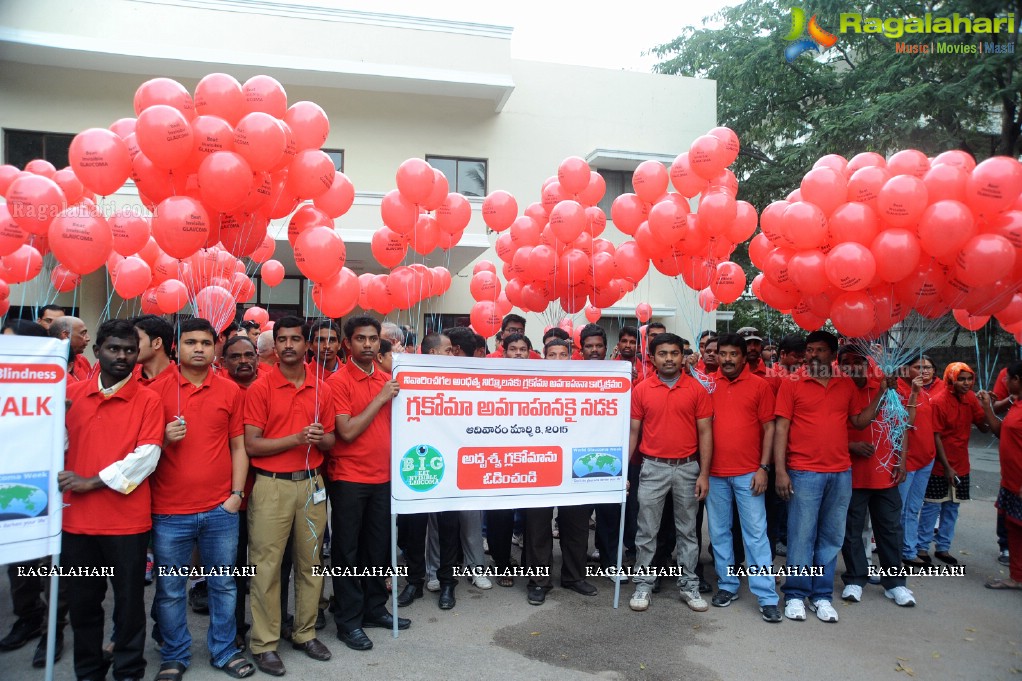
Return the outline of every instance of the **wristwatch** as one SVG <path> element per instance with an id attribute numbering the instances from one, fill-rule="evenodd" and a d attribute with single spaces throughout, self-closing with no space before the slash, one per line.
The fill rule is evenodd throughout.
<path id="1" fill-rule="evenodd" d="M 239 496 L 240 499 L 244 500 L 245 494 L 243 490 L 231 490 L 231 495 L 235 495 Z"/>
<path id="2" fill-rule="evenodd" d="M 759 468 L 769 473 L 771 470 L 771 465 L 761 464 Z"/>

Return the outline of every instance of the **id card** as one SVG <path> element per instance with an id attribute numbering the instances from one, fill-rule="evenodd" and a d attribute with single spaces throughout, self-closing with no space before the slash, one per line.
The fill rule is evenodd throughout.
<path id="1" fill-rule="evenodd" d="M 312 495 L 313 503 L 318 504 L 325 502 L 327 497 L 326 489 L 316 489 Z"/>

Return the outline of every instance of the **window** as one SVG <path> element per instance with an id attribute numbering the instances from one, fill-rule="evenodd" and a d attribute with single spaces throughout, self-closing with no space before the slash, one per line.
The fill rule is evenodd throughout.
<path id="1" fill-rule="evenodd" d="M 28 162 L 37 159 L 43 159 L 53 164 L 57 169 L 61 169 L 69 165 L 68 154 L 69 147 L 74 135 L 67 134 L 4 129 L 4 163 L 23 169 Z"/>
<path id="2" fill-rule="evenodd" d="M 606 186 L 606 191 L 604 196 L 598 205 L 604 212 L 609 222 L 611 218 L 611 208 L 614 200 L 622 194 L 633 192 L 632 177 L 633 173 L 630 171 L 606 170 L 598 169 L 597 171 L 604 179 Z"/>
<path id="3" fill-rule="evenodd" d="M 456 327 L 469 327 L 471 322 L 468 314 L 427 314 L 424 318 L 425 333 L 440 332 L 444 329 Z"/>
<path id="4" fill-rule="evenodd" d="M 329 149 L 325 148 L 321 150 L 324 152 L 333 160 L 335 169 L 338 172 L 344 172 L 344 150 L 340 149 Z"/>
<path id="5" fill-rule="evenodd" d="M 427 155 L 425 160 L 436 169 L 444 173 L 449 183 L 449 191 L 459 193 L 467 197 L 485 197 L 487 193 L 487 169 L 488 161 L 484 159 L 476 159 Z"/>

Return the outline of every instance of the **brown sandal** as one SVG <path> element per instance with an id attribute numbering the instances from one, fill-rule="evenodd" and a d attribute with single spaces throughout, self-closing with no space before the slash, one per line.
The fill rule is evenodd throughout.
<path id="1" fill-rule="evenodd" d="M 510 576 L 501 576 L 496 578 L 496 582 L 498 586 L 505 587 L 514 587 L 514 578 Z"/>

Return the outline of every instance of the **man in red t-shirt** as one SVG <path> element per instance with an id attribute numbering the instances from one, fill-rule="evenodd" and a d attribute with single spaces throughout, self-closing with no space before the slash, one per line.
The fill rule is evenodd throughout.
<path id="1" fill-rule="evenodd" d="M 725 334 L 707 341 L 706 349 L 715 343 L 720 368 L 713 376 L 715 388 L 711 396 L 714 411 L 713 428 L 714 449 L 710 468 L 709 489 L 706 504 L 710 537 L 719 589 L 711 601 L 715 607 L 726 607 L 738 597 L 739 577 L 728 572 L 735 569 L 732 504 L 737 503 L 741 536 L 748 557 L 750 590 L 757 597 L 759 610 L 764 620 L 770 623 L 779 623 L 781 619 L 773 576 L 762 570 L 773 563 L 766 528 L 766 509 L 763 495 L 767 488 L 774 433 L 774 395 L 766 381 L 750 372 L 745 361 L 746 341 L 736 334 Z M 758 572 L 752 575 L 753 566 Z"/>
<path id="2" fill-rule="evenodd" d="M 72 402 L 65 419 L 68 441 L 65 470 L 58 472 L 58 486 L 64 494 L 62 561 L 68 569 L 94 573 L 110 569 L 114 603 L 114 629 L 113 672 L 116 679 L 141 678 L 145 672 L 144 645 L 146 630 L 144 600 L 145 559 L 152 519 L 149 477 L 157 465 L 165 432 L 159 396 L 132 380 L 132 372 L 138 353 L 138 337 L 130 321 L 109 319 L 100 326 L 93 349 L 101 370 L 96 379 L 68 385 L 67 398 Z M 104 603 L 107 576 L 76 577 L 69 595 L 71 624 L 74 632 L 74 673 L 78 679 L 104 678 L 111 663 L 104 659 Z"/>
<path id="3" fill-rule="evenodd" d="M 308 333 L 308 341 L 310 345 L 311 359 L 308 363 L 308 368 L 314 371 L 319 379 L 325 380 L 340 369 L 344 363 L 340 360 L 339 353 L 341 346 L 341 332 L 337 323 L 329 319 L 323 319 L 315 322 L 310 326 Z"/>
<path id="4" fill-rule="evenodd" d="M 914 594 L 906 586 L 906 578 L 901 576 L 902 502 L 898 486 L 906 477 L 906 446 L 899 453 L 892 450 L 889 434 L 877 423 L 862 431 L 848 427 L 849 450 L 852 466 L 852 492 L 848 508 L 844 540 L 842 548 L 845 570 L 841 577 L 844 584 L 842 600 L 860 603 L 864 587 L 869 579 L 871 565 L 863 538 L 867 515 L 871 522 L 881 573 L 880 580 L 886 596 L 900 606 L 915 606 Z M 869 361 L 855 345 L 845 345 L 839 351 L 839 363 L 842 373 L 853 381 L 858 391 L 857 400 L 859 406 L 865 406 L 884 390 L 881 381 L 870 375 Z M 913 383 L 906 407 L 911 425 L 915 418 L 922 381 L 918 377 Z"/>
<path id="5" fill-rule="evenodd" d="M 326 523 L 326 491 L 321 472 L 324 456 L 335 444 L 334 402 L 329 386 L 307 371 L 304 359 L 308 346 L 301 318 L 287 316 L 277 321 L 273 330 L 278 363 L 249 388 L 245 401 L 245 444 L 256 479 L 248 512 L 250 561 L 259 568 L 250 581 L 252 619 L 251 642 L 256 664 L 263 672 L 280 677 L 286 671 L 277 650 L 281 630 L 280 567 L 290 533 L 294 531 L 296 602 L 292 646 L 320 662 L 331 658 L 330 650 L 316 638 L 315 627 L 323 578 L 320 568 L 321 545 Z"/>
<path id="6" fill-rule="evenodd" d="M 763 340 L 758 330 L 754 327 L 743 327 L 737 331 L 737 334 L 745 339 L 748 353 L 746 359 L 748 367 L 751 373 L 764 378 L 767 376 L 766 368 L 762 360 L 761 355 L 763 344 Z"/>
<path id="7" fill-rule="evenodd" d="M 67 339 L 69 343 L 68 376 L 69 382 L 87 380 L 92 372 L 92 367 L 84 353 L 90 340 L 86 324 L 79 318 L 65 315 L 54 319 L 48 327 L 48 332 L 51 337 L 59 339 Z"/>
<path id="8" fill-rule="evenodd" d="M 831 605 L 837 556 L 842 546 L 852 488 L 851 462 L 848 448 L 847 425 L 863 430 L 873 420 L 882 395 L 880 391 L 865 409 L 860 409 L 855 386 L 849 378 L 834 373 L 833 364 L 838 348 L 837 337 L 821 329 L 807 336 L 807 357 L 810 363 L 791 380 L 783 381 L 777 395 L 774 449 L 777 494 L 789 502 L 787 566 L 800 573 L 788 576 L 782 588 L 785 595 L 784 615 L 790 620 L 806 620 L 805 599 L 809 599 L 811 608 L 822 622 L 838 622 L 838 614 Z"/>
<path id="9" fill-rule="evenodd" d="M 254 666 L 245 659 L 236 643 L 235 607 L 237 594 L 234 576 L 222 573 L 236 564 L 239 516 L 249 463 L 244 446 L 243 405 L 242 390 L 230 379 L 215 375 L 211 368 L 217 332 L 206 319 L 194 318 L 181 322 L 179 332 L 179 368 L 173 365 L 166 370 L 167 377 L 152 385 L 162 401 L 165 426 L 165 447 L 159 465 L 151 477 L 154 557 L 157 570 L 155 612 L 164 643 L 161 647 L 161 671 L 183 674 L 191 664 L 191 637 L 187 625 L 186 589 L 193 545 L 198 545 L 202 565 L 209 573 L 206 577 L 210 618 L 208 641 L 212 666 L 243 676 L 254 673 Z"/>
<path id="10" fill-rule="evenodd" d="M 699 579 L 694 570 L 698 560 L 696 521 L 698 502 L 705 498 L 708 490 L 713 439 L 712 427 L 713 407 L 710 397 L 703 385 L 684 370 L 684 340 L 674 334 L 664 333 L 656 336 L 650 343 L 650 351 L 657 374 L 633 389 L 631 409 L 630 455 L 636 451 L 641 434 L 641 450 L 644 457 L 638 489 L 639 511 L 636 544 L 636 589 L 628 605 L 634 610 L 643 611 L 649 607 L 655 576 L 648 573 L 656 551 L 665 498 L 670 494 L 673 499 L 677 539 L 678 585 L 681 597 L 693 611 L 707 611 L 708 605 L 700 594 Z"/>
<path id="11" fill-rule="evenodd" d="M 165 370 L 174 364 L 171 358 L 174 341 L 174 330 L 170 323 L 161 317 L 149 314 L 136 317 L 131 320 L 139 334 L 140 341 L 139 356 L 135 372 L 136 378 L 144 385 L 148 386 L 161 379 Z"/>
<path id="12" fill-rule="evenodd" d="M 388 564 L 390 540 L 390 491 L 391 401 L 398 393 L 398 382 L 376 364 L 380 341 L 380 323 L 367 315 L 348 318 L 344 326 L 344 347 L 349 360 L 328 379 L 335 401 L 337 441 L 327 460 L 327 487 L 331 502 L 333 531 L 331 553 L 332 565 L 346 574 L 332 579 L 336 608 L 334 614 L 339 639 L 353 650 L 369 650 L 374 645 L 363 630 L 368 627 L 393 628 L 393 615 L 386 610 L 387 595 L 386 580 L 381 572 Z M 399 617 L 398 628 L 407 630 L 411 621 Z M 358 577 L 357 571 L 369 573 Z"/>

